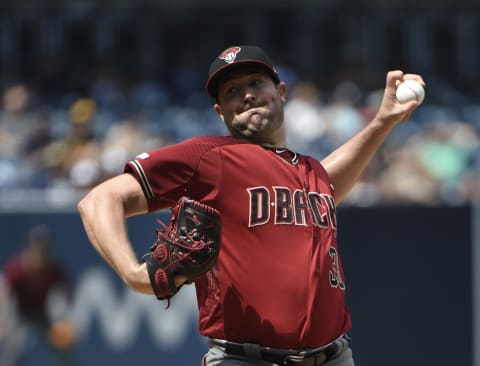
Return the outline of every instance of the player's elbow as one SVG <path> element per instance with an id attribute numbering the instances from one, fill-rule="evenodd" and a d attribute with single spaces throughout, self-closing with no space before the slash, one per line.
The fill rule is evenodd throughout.
<path id="1" fill-rule="evenodd" d="M 79 214 L 83 221 L 87 221 L 90 214 L 90 213 L 94 211 L 95 201 L 94 196 L 96 194 L 92 191 L 89 193 L 77 203 L 77 210 Z"/>

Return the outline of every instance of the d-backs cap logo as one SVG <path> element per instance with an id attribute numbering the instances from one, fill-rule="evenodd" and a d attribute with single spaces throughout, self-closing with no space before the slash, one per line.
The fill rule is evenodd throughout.
<path id="1" fill-rule="evenodd" d="M 226 50 L 220 54 L 219 59 L 221 59 L 230 64 L 234 62 L 237 56 L 237 55 L 241 50 L 241 48 L 239 47 L 233 47 Z"/>

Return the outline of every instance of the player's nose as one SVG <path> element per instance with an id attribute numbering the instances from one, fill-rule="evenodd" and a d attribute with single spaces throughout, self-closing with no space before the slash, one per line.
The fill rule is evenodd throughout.
<path id="1" fill-rule="evenodd" d="M 256 99 L 256 94 L 254 89 L 249 87 L 248 86 L 245 90 L 244 97 L 244 102 L 247 104 L 252 104 Z"/>

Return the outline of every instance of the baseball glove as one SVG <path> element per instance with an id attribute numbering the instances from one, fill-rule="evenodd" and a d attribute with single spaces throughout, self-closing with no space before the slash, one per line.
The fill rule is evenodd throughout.
<path id="1" fill-rule="evenodd" d="M 152 287 L 156 296 L 160 300 L 169 299 L 176 294 L 181 286 L 177 288 L 174 282 L 175 275 L 183 275 L 187 277 L 187 283 L 191 283 L 209 271 L 217 259 L 220 248 L 221 221 L 220 214 L 216 209 L 186 197 L 181 197 L 172 210 L 173 212 L 168 228 L 162 221 L 158 220 L 163 229 L 157 230 L 157 239 L 150 249 L 150 252 L 143 256 L 147 269 Z"/>

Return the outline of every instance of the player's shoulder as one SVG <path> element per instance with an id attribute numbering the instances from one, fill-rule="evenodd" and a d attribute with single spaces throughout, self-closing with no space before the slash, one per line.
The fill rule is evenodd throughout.
<path id="1" fill-rule="evenodd" d="M 326 170 L 321 160 L 320 160 L 316 157 L 309 155 L 302 154 L 298 153 L 299 159 L 302 159 L 307 162 L 309 166 L 310 166 L 318 172 L 319 171 L 323 173 L 321 174 L 327 174 Z"/>
<path id="2" fill-rule="evenodd" d="M 135 160 L 140 161 L 144 163 L 148 161 L 157 164 L 160 160 L 165 161 L 177 161 L 181 160 L 188 161 L 192 164 L 196 164 L 196 162 L 210 152 L 217 153 L 222 147 L 231 146 L 239 144 L 247 144 L 247 143 L 229 136 L 195 136 L 176 143 L 157 148 L 148 152 L 144 152 L 136 156 Z"/>
<path id="3" fill-rule="evenodd" d="M 300 153 L 297 153 L 299 157 L 300 159 L 300 157 L 306 160 L 311 164 L 315 165 L 319 164 L 321 165 L 320 159 L 319 161 L 318 158 L 314 157 L 313 156 Z"/>

